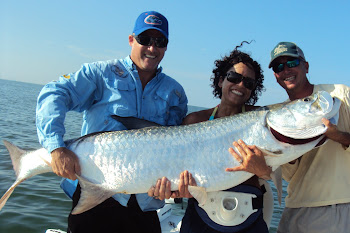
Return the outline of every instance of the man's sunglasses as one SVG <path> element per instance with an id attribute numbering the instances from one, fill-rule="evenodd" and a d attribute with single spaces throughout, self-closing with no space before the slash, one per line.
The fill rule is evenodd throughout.
<path id="1" fill-rule="evenodd" d="M 284 63 L 276 64 L 272 66 L 273 71 L 276 73 L 282 72 L 284 69 L 285 65 L 290 68 L 296 67 L 299 66 L 300 62 L 300 59 L 296 58 L 296 59 L 289 61 L 288 61 Z"/>
<path id="2" fill-rule="evenodd" d="M 235 84 L 239 84 L 242 80 L 244 85 L 247 89 L 252 90 L 255 88 L 256 84 L 256 80 L 252 78 L 246 77 L 238 73 L 231 71 L 227 73 L 226 77 L 228 81 Z"/>
<path id="3" fill-rule="evenodd" d="M 144 46 L 151 46 L 153 43 L 154 42 L 156 47 L 161 48 L 167 47 L 168 41 L 165 37 L 153 37 L 146 35 L 137 35 L 139 36 L 134 36 L 134 37 L 138 43 Z"/>

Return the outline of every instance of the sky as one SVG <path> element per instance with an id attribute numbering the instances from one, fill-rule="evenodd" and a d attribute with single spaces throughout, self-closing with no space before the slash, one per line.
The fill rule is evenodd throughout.
<path id="1" fill-rule="evenodd" d="M 0 79 L 12 80 L 39 84 L 43 85 L 65 74 L 77 71 L 83 63 L 105 60 L 124 58 L 130 54 L 131 48 L 128 43 L 128 37 L 132 32 L 136 18 L 144 11 L 155 10 L 165 15 L 169 22 L 169 44 L 161 65 L 165 73 L 174 78 L 185 88 L 190 105 L 210 108 L 218 104 L 219 100 L 213 97 L 210 79 L 214 65 L 214 61 L 227 55 L 243 41 L 252 41 L 250 45 L 245 44 L 241 50 L 251 55 L 253 59 L 259 62 L 264 72 L 265 79 L 264 84 L 265 90 L 256 104 L 261 106 L 281 102 L 287 99 L 285 92 L 277 83 L 271 69 L 268 69 L 271 51 L 278 42 L 283 41 L 295 42 L 303 51 L 310 66 L 308 77 L 312 84 L 329 83 L 341 83 L 350 86 L 349 64 L 350 46 L 350 1 L 301 0 L 287 1 L 252 0 L 248 1 L 224 0 L 209 1 L 199 0 L 136 0 L 130 1 L 108 0 L 62 0 L 58 1 L 38 0 L 0 0 Z"/>

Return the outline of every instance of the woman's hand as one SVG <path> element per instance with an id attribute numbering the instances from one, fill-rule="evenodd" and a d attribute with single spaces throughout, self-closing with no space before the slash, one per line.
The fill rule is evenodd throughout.
<path id="1" fill-rule="evenodd" d="M 192 196 L 188 190 L 188 186 L 197 186 L 195 179 L 193 178 L 191 173 L 190 173 L 186 170 L 180 174 L 179 190 L 177 194 L 177 197 L 192 198 Z"/>
<path id="2" fill-rule="evenodd" d="M 229 151 L 235 158 L 240 164 L 241 165 L 231 168 L 226 168 L 226 171 L 230 172 L 239 171 L 246 171 L 254 174 L 261 178 L 266 179 L 271 179 L 270 175 L 272 171 L 271 167 L 268 167 L 265 160 L 264 156 L 261 150 L 258 149 L 255 145 L 251 146 L 252 145 L 246 145 L 242 140 L 238 140 L 238 142 L 233 142 L 233 144 L 236 148 L 239 151 L 240 155 L 235 152 L 233 148 L 229 148 Z"/>

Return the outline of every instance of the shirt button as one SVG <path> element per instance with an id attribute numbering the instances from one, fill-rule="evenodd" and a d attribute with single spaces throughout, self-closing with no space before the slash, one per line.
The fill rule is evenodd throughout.
<path id="1" fill-rule="evenodd" d="M 107 125 L 109 121 L 107 119 L 106 121 L 105 119 L 104 124 Z"/>

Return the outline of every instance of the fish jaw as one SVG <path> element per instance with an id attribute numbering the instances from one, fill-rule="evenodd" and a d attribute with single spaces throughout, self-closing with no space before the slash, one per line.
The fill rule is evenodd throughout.
<path id="1" fill-rule="evenodd" d="M 288 137 L 296 139 L 304 139 L 316 137 L 326 132 L 327 128 L 322 124 L 322 118 L 332 119 L 330 120 L 335 123 L 337 122 L 337 114 L 340 107 L 340 103 L 339 99 L 333 99 L 328 92 L 320 91 L 311 96 L 286 103 L 282 108 L 276 110 L 272 110 L 267 114 L 266 121 L 267 125 L 275 130 L 279 133 Z"/>

